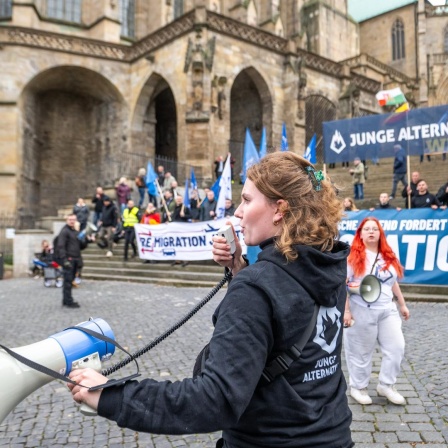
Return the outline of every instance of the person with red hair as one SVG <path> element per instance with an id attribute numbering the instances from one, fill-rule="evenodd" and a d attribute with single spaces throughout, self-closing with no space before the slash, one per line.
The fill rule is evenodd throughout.
<path id="1" fill-rule="evenodd" d="M 377 390 L 378 395 L 385 397 L 394 404 L 403 405 L 405 401 L 404 397 L 394 389 L 404 354 L 405 344 L 400 313 L 404 320 L 409 320 L 410 314 L 396 278 L 403 277 L 403 268 L 386 239 L 384 231 L 379 221 L 373 217 L 367 217 L 361 223 L 356 232 L 348 259 L 347 277 L 349 286 L 359 285 L 364 277 L 370 274 L 376 276 L 381 285 L 381 291 L 377 300 L 372 303 L 366 302 L 359 293 L 350 294 L 345 306 L 344 324 L 347 328 L 344 332 L 344 344 L 349 377 L 350 395 L 360 404 L 371 404 L 372 400 L 367 390 L 372 368 L 372 359 L 377 341 L 382 353 L 382 359 Z M 399 313 L 394 300 L 394 295 L 398 303 Z"/>

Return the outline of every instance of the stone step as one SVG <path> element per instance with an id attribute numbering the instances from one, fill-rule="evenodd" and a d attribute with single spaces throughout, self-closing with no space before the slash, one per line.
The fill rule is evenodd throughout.
<path id="1" fill-rule="evenodd" d="M 181 287 L 202 287 L 211 288 L 217 285 L 223 276 L 214 281 L 210 278 L 204 280 L 204 277 L 200 275 L 193 275 L 194 279 L 190 279 L 178 277 L 173 277 L 165 278 L 158 276 L 127 275 L 120 275 L 115 272 L 112 276 L 108 273 L 95 272 L 87 268 L 85 272 L 83 269 L 83 278 L 92 280 L 115 281 L 122 281 L 153 284 L 159 285 Z"/>

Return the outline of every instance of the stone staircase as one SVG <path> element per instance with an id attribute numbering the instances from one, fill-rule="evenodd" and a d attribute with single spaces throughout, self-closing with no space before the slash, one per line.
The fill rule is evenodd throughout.
<path id="1" fill-rule="evenodd" d="M 82 253 L 84 262 L 83 275 L 84 279 L 125 281 L 173 286 L 205 287 L 210 288 L 216 285 L 223 277 L 224 273 L 224 269 L 212 261 L 190 261 L 187 266 L 183 267 L 179 264 L 172 266 L 170 262 L 164 262 L 160 261 L 153 263 L 146 263 L 142 260 L 138 258 L 130 259 L 126 263 L 123 259 L 124 243 L 121 241 L 114 249 L 114 256 L 109 258 L 105 256 L 105 251 L 99 248 L 94 243 L 89 245 Z"/>
<path id="2" fill-rule="evenodd" d="M 367 159 L 368 173 L 368 178 L 364 186 L 364 192 L 365 200 L 356 202 L 358 209 L 366 209 L 375 206 L 379 200 L 379 196 L 382 192 L 391 193 L 392 186 L 393 158 L 380 159 L 380 165 L 373 165 L 371 161 Z M 436 194 L 438 190 L 448 179 L 448 160 L 442 161 L 442 155 L 433 155 L 430 163 L 425 159 L 423 163 L 420 163 L 419 156 L 410 156 L 410 167 L 411 173 L 418 170 L 421 178 L 426 180 L 431 193 Z M 340 194 L 342 198 L 347 197 L 353 198 L 353 192 L 352 177 L 349 173 L 349 168 L 341 168 L 341 164 L 337 164 L 336 168 L 332 169 L 327 169 L 327 173 L 341 190 Z M 403 187 L 401 183 L 398 186 L 395 199 L 390 202 L 395 207 L 404 207 L 405 201 L 401 196 Z"/>
<path id="3" fill-rule="evenodd" d="M 177 287 L 196 287 L 213 288 L 223 277 L 223 269 L 211 260 L 207 261 L 193 261 L 184 267 L 179 264 L 172 266 L 170 262 L 147 263 L 137 258 L 123 262 L 123 243 L 121 242 L 114 248 L 114 257 L 106 258 L 104 250 L 100 249 L 94 244 L 90 244 L 88 248 L 83 251 L 84 266 L 83 271 L 83 278 L 89 280 L 134 282 Z M 407 301 L 448 302 L 448 286 L 419 285 L 401 284 L 401 288 Z"/>

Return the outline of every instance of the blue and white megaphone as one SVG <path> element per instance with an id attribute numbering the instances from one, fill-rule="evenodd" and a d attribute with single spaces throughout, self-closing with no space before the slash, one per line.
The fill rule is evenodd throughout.
<path id="1" fill-rule="evenodd" d="M 108 359 L 113 355 L 115 348 L 113 344 L 100 340 L 72 327 L 53 335 L 42 341 L 29 345 L 11 349 L 23 357 L 42 365 L 63 375 L 68 375 L 73 369 L 89 367 L 101 371 L 101 361 Z M 53 380 L 53 377 L 49 376 L 23 364 L 0 348 L 0 422 L 25 398 L 39 388 Z M 76 325 L 104 335 L 115 341 L 114 335 L 109 325 L 102 318 L 96 318 Z"/>

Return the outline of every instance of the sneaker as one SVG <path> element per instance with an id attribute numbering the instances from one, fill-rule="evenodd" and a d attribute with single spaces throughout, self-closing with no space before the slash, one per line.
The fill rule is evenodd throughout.
<path id="1" fill-rule="evenodd" d="M 80 307 L 79 303 L 75 302 L 72 302 L 68 304 L 64 304 L 62 305 L 68 308 L 80 308 Z"/>
<path id="2" fill-rule="evenodd" d="M 112 257 L 113 255 L 114 254 L 110 251 L 109 250 L 106 254 L 106 257 Z"/>
<path id="3" fill-rule="evenodd" d="M 372 400 L 367 391 L 367 388 L 359 389 L 358 389 L 351 387 L 350 390 L 350 394 L 352 398 L 360 404 L 367 405 L 371 404 Z"/>
<path id="4" fill-rule="evenodd" d="M 394 196 L 390 195 L 389 198 L 389 200 L 393 200 L 394 198 Z"/>
<path id="5" fill-rule="evenodd" d="M 385 397 L 391 402 L 398 405 L 402 405 L 406 403 L 405 399 L 401 394 L 397 392 L 394 385 L 387 385 L 380 383 L 379 383 L 377 387 L 377 392 L 379 396 L 381 396 Z"/>

